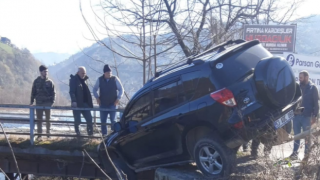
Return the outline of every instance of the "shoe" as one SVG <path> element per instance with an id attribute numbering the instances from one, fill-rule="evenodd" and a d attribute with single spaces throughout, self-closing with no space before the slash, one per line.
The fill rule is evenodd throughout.
<path id="1" fill-rule="evenodd" d="M 80 132 L 76 132 L 76 139 L 80 141 L 81 139 L 82 141 L 82 138 Z"/>
<path id="2" fill-rule="evenodd" d="M 47 138 L 49 139 L 52 138 L 48 135 L 47 136 Z M 50 130 L 49 133 L 47 130 L 47 134 L 49 134 L 50 134 Z"/>
<path id="3" fill-rule="evenodd" d="M 288 157 L 292 160 L 298 160 L 298 156 L 297 153 L 293 153 Z"/>
<path id="4" fill-rule="evenodd" d="M 255 159 L 259 158 L 258 153 L 256 152 L 251 152 L 251 156 Z"/>
<path id="5" fill-rule="evenodd" d="M 80 132 L 76 132 L 76 136 L 79 137 L 81 136 L 81 133 Z"/>
<path id="6" fill-rule="evenodd" d="M 41 141 L 42 139 L 41 135 L 40 137 L 39 135 L 36 139 L 37 141 Z"/>

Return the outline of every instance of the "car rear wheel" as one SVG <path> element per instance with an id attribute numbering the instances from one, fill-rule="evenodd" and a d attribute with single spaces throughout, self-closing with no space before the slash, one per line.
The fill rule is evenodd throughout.
<path id="1" fill-rule="evenodd" d="M 233 169 L 235 166 L 236 152 L 233 150 L 224 145 L 224 143 L 218 138 L 213 135 L 211 137 L 201 138 L 196 144 L 194 148 L 194 156 L 197 166 L 205 176 L 212 178 L 223 178 L 227 177 L 232 173 Z"/>

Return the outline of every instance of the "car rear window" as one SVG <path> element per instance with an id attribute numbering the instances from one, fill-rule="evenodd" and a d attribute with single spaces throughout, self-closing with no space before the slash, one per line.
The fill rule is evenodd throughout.
<path id="1" fill-rule="evenodd" d="M 237 52 L 232 55 L 227 57 L 227 58 L 220 61 L 213 61 L 213 69 L 212 74 L 215 82 L 217 86 L 217 88 L 221 88 L 226 87 L 232 84 L 238 80 L 238 79 L 246 76 L 251 70 L 255 68 L 257 64 L 261 59 L 269 57 L 272 57 L 272 54 L 261 46 L 262 45 L 258 44 L 245 50 Z"/>

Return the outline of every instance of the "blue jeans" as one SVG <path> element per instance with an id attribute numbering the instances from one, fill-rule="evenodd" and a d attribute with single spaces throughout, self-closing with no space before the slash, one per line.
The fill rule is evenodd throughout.
<path id="1" fill-rule="evenodd" d="M 93 135 L 93 131 L 92 116 L 90 111 L 86 110 L 73 110 L 73 112 L 75 123 L 75 131 L 79 136 L 80 134 L 79 126 L 81 122 L 81 114 L 82 114 L 87 123 L 87 131 L 88 135 Z M 85 102 L 83 109 L 84 108 L 90 108 Z"/>
<path id="2" fill-rule="evenodd" d="M 305 131 L 309 130 L 311 127 L 311 117 L 306 117 L 302 115 L 296 115 L 293 120 L 293 125 L 294 135 L 301 133 L 301 128 Z M 294 142 L 294 146 L 293 153 L 298 153 L 298 150 L 300 146 L 300 140 L 295 140 Z M 310 142 L 310 137 L 305 139 L 305 154 L 308 153 Z"/>
<path id="3" fill-rule="evenodd" d="M 107 122 L 107 118 L 109 114 L 110 115 L 111 127 L 112 130 L 113 128 L 113 124 L 114 126 L 116 113 L 115 111 L 100 111 L 100 117 L 101 123 L 105 123 Z M 107 126 L 105 125 L 101 125 L 101 129 L 102 135 L 106 135 L 107 133 Z M 111 109 L 116 109 L 116 106 L 114 105 L 107 106 L 101 105 L 100 108 Z"/>

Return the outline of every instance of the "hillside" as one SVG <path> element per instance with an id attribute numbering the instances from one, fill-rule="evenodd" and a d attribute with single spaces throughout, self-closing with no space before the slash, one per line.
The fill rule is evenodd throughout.
<path id="1" fill-rule="evenodd" d="M 13 48 L 12 48 L 9 46 L 5 44 L 1 43 L 0 44 L 0 49 L 1 49 L 7 53 L 11 55 L 13 55 Z"/>
<path id="2" fill-rule="evenodd" d="M 30 104 L 30 97 L 32 84 L 35 78 L 39 76 L 39 72 L 38 68 L 41 63 L 35 59 L 30 52 L 26 49 L 11 48 L 10 46 L 0 43 L 0 98 L 0 103 L 5 104 Z M 59 101 L 65 101 L 60 96 Z"/>
<path id="3" fill-rule="evenodd" d="M 48 66 L 51 65 L 53 65 L 63 61 L 69 58 L 71 55 L 66 53 L 62 53 L 46 52 L 42 52 L 40 53 L 33 53 L 33 56 L 42 63 Z"/>
<path id="4" fill-rule="evenodd" d="M 297 29 L 297 31 L 296 52 L 300 54 L 304 54 L 308 55 L 319 56 L 320 54 L 320 43 L 319 45 L 320 37 L 319 35 L 320 31 L 320 15 L 319 15 L 307 19 L 301 22 L 298 22 Z"/>
<path id="5" fill-rule="evenodd" d="M 57 64 L 49 67 L 49 72 L 55 81 L 56 84 L 59 84 L 61 90 L 67 98 L 69 96 L 68 92 L 70 87 L 68 86 L 69 80 L 71 74 L 76 74 L 78 66 L 85 66 L 87 70 L 87 74 L 89 78 L 90 86 L 91 91 L 97 78 L 103 74 L 103 68 L 104 64 L 114 65 L 112 53 L 105 48 L 100 46 L 96 47 L 92 47 L 83 51 L 85 51 L 86 55 L 81 52 L 76 54 L 72 56 L 67 60 Z M 132 95 L 136 91 L 142 86 L 142 69 L 140 64 L 136 61 L 127 61 L 126 63 L 118 67 L 119 74 L 118 75 L 122 82 L 125 88 L 126 92 Z M 92 59 L 90 57 L 101 60 L 103 62 L 99 62 Z M 122 62 L 124 60 L 118 57 L 118 62 Z M 117 76 L 115 69 L 113 69 L 113 74 Z"/>

